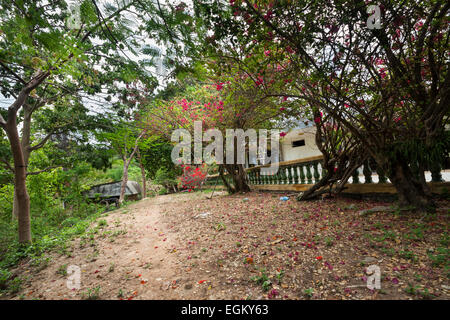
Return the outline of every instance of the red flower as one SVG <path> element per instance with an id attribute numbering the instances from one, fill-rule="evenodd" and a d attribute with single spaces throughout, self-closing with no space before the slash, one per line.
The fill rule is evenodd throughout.
<path id="1" fill-rule="evenodd" d="M 280 137 L 282 137 L 286 136 L 287 133 L 285 132 L 281 132 L 280 135 Z"/>
<path id="2" fill-rule="evenodd" d="M 316 259 L 318 260 L 322 260 L 322 256 L 317 256 Z"/>

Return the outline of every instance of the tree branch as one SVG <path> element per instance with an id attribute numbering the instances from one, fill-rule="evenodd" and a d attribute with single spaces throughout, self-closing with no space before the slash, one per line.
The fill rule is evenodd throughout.
<path id="1" fill-rule="evenodd" d="M 50 72 L 46 71 L 48 72 L 39 72 L 33 79 L 29 81 L 26 85 L 20 92 L 17 98 L 14 102 L 8 109 L 8 120 L 10 119 L 10 115 L 15 114 L 25 102 L 29 95 L 31 91 L 35 89 L 38 86 L 50 75 Z"/>
<path id="2" fill-rule="evenodd" d="M 143 137 L 146 132 L 146 130 L 143 130 L 140 134 L 136 139 L 135 142 L 135 146 L 132 152 L 128 161 L 129 162 L 131 161 L 134 155 L 138 149 L 138 144 L 139 140 Z"/>
<path id="3" fill-rule="evenodd" d="M 3 128 L 5 128 L 6 124 L 6 122 L 1 114 L 0 115 L 0 126 Z"/>
<path id="4" fill-rule="evenodd" d="M 58 129 L 54 129 L 49 133 L 37 144 L 33 146 L 29 146 L 29 150 L 32 151 L 34 151 L 40 148 L 42 148 L 49 139 L 55 132 Z"/>
<path id="5" fill-rule="evenodd" d="M 20 81 L 21 83 L 26 84 L 26 81 L 24 80 L 16 73 L 0 60 L 0 65 L 8 72 L 13 75 L 16 79 Z"/>
<path id="6" fill-rule="evenodd" d="M 46 168 L 45 169 L 33 172 L 27 172 L 27 176 L 30 175 L 37 175 L 41 173 L 45 172 L 49 170 L 61 167 L 62 166 L 50 166 Z"/>
<path id="7" fill-rule="evenodd" d="M 3 159 L 0 159 L 1 162 L 5 164 L 5 167 L 11 171 L 13 173 L 14 173 L 14 169 L 7 160 Z"/>

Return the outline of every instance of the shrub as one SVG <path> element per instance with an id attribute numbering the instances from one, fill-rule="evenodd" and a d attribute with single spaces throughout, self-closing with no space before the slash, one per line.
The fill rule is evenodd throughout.
<path id="1" fill-rule="evenodd" d="M 176 178 L 174 174 L 174 172 L 170 172 L 165 168 L 162 168 L 158 169 L 155 176 L 154 183 L 161 185 L 166 189 L 167 189 L 166 192 L 167 194 L 167 190 L 173 189 L 177 184 Z"/>
<path id="2" fill-rule="evenodd" d="M 179 184 L 182 188 L 192 190 L 198 188 L 205 182 L 207 175 L 207 171 L 206 164 L 204 163 L 200 166 L 196 166 L 180 165 L 183 169 L 183 173 L 180 179 Z"/>
<path id="3" fill-rule="evenodd" d="M 17 277 L 13 278 L 11 272 L 5 269 L 0 269 L 0 296 L 2 296 L 2 292 L 7 293 L 13 294 L 19 292 L 21 288 L 22 283 L 21 279 Z"/>
<path id="4" fill-rule="evenodd" d="M 7 184 L 9 185 L 0 186 L 0 214 L 1 214 L 0 218 L 3 219 L 11 219 L 13 200 L 14 186 L 11 184 Z"/>
<path id="5" fill-rule="evenodd" d="M 0 269 L 0 290 L 5 290 L 7 288 L 7 284 L 9 279 L 11 275 L 11 274 L 8 270 L 4 269 Z"/>
<path id="6" fill-rule="evenodd" d="M 168 190 L 164 187 L 162 187 L 158 192 L 159 195 L 164 195 L 168 193 Z"/>
<path id="7" fill-rule="evenodd" d="M 79 219 L 75 217 L 70 217 L 68 218 L 63 221 L 62 220 L 61 226 L 64 227 L 71 227 L 75 225 L 79 222 Z"/>

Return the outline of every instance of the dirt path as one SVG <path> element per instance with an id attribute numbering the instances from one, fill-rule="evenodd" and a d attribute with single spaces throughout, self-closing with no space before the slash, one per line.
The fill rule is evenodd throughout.
<path id="1" fill-rule="evenodd" d="M 183 268 L 177 260 L 174 254 L 177 249 L 176 234 L 170 230 L 174 227 L 163 224 L 161 209 L 165 204 L 192 199 L 192 195 L 172 195 L 144 199 L 125 208 L 110 212 L 96 221 L 90 230 L 98 230 L 89 232 L 84 238 L 74 240 L 71 246 L 72 256 L 52 254 L 50 262 L 46 268 L 37 273 L 30 268 L 23 273 L 28 278 L 24 283 L 24 289 L 14 298 L 37 299 L 87 299 L 88 293 L 91 288 L 91 296 L 96 296 L 94 288 L 100 287 L 98 297 L 102 299 L 183 299 L 195 297 L 197 293 L 195 286 L 189 278 L 183 277 Z M 81 286 L 79 290 L 67 288 L 67 275 L 63 273 L 69 265 L 79 266 L 81 270 Z"/>
<path id="2" fill-rule="evenodd" d="M 21 265 L 19 277 L 25 277 L 23 288 L 13 299 L 82 299 L 91 298 L 118 300 L 125 299 L 335 299 L 449 299 L 448 251 L 449 201 L 440 200 L 437 213 L 426 218 L 410 212 L 406 214 L 385 211 L 362 215 L 360 210 L 391 205 L 383 202 L 345 199 L 321 200 L 306 202 L 280 201 L 280 194 L 254 192 L 243 195 L 222 196 L 218 194 L 211 200 L 206 199 L 207 194 L 197 192 L 162 196 L 142 200 L 121 209 L 104 214 L 79 238 L 72 242 L 65 253 L 53 253 L 47 266 L 38 272 L 35 266 Z M 67 276 L 64 272 L 70 264 L 81 268 L 81 287 L 77 290 L 67 289 Z M 367 288 L 368 266 L 374 264 L 380 268 L 381 290 L 374 291 Z"/>

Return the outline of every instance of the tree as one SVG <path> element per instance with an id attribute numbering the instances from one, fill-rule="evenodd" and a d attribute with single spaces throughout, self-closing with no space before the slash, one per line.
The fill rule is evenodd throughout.
<path id="1" fill-rule="evenodd" d="M 136 155 L 138 160 L 139 166 L 141 170 L 142 184 L 142 198 L 146 198 L 146 177 L 145 168 L 143 164 L 141 154 L 138 146 L 137 150 L 136 151 Z"/>
<path id="2" fill-rule="evenodd" d="M 140 145 L 139 150 L 141 154 L 142 159 L 142 163 L 146 171 L 147 175 L 150 179 L 154 179 L 158 170 L 162 168 L 174 176 L 178 176 L 181 172 L 178 166 L 172 162 L 171 157 L 172 145 L 168 141 L 163 138 L 156 136 L 152 139 L 146 139 L 142 141 L 142 145 Z"/>
<path id="3" fill-rule="evenodd" d="M 68 95 L 73 95 L 77 93 L 94 94 L 102 91 L 102 85 L 114 85 L 121 81 L 129 82 L 139 75 L 141 80 L 154 83 L 153 78 L 143 69 L 138 67 L 138 63 L 127 58 L 124 49 L 134 52 L 135 41 L 127 41 L 127 36 L 137 34 L 136 30 L 132 30 L 126 26 L 128 21 L 121 14 L 137 5 L 138 1 L 129 1 L 124 7 L 116 8 L 110 5 L 101 10 L 95 1 L 83 1 L 80 6 L 80 23 L 73 28 L 69 28 L 65 21 L 69 18 L 67 1 L 53 1 L 50 9 L 48 1 L 35 1 L 23 2 L 2 0 L 0 4 L 2 8 L 0 15 L 1 42 L 0 61 L 0 85 L 2 96 L 13 100 L 8 109 L 0 111 L 0 125 L 7 135 L 10 145 L 13 162 L 15 191 L 17 198 L 19 229 L 19 242 L 24 243 L 31 242 L 30 221 L 30 204 L 26 187 L 27 163 L 30 152 L 46 143 L 50 137 L 59 128 L 54 128 L 41 140 L 31 147 L 29 134 L 34 113 L 40 108 L 58 103 Z M 139 1 L 147 10 L 152 9 L 148 1 Z M 18 131 L 18 119 L 22 119 L 22 138 Z M 23 109 L 23 117 L 18 113 Z"/>
<path id="4" fill-rule="evenodd" d="M 287 115 L 277 105 L 276 99 L 266 98 L 262 100 L 258 94 L 258 90 L 254 88 L 252 79 L 239 72 L 239 69 L 230 63 L 229 73 L 223 72 L 220 76 L 221 81 L 216 77 L 211 76 L 208 84 L 200 84 L 187 88 L 186 92 L 169 101 L 155 100 L 148 108 L 146 114 L 146 126 L 153 134 L 170 139 L 173 131 L 182 128 L 188 130 L 193 137 L 195 121 L 202 121 L 202 131 L 210 129 L 218 129 L 225 138 L 227 129 L 240 129 L 244 130 L 276 127 L 280 119 Z M 224 169 L 229 174 L 234 184 L 230 186 L 224 178 L 224 182 L 230 192 L 245 192 L 250 190 L 244 166 L 237 161 L 237 139 L 235 135 L 233 144 L 235 158 L 233 164 L 219 163 L 219 172 L 223 178 Z M 225 151 L 226 138 L 222 147 Z"/>
<path id="5" fill-rule="evenodd" d="M 121 186 L 119 200 L 119 205 L 122 205 L 125 198 L 125 193 L 128 180 L 128 169 L 134 157 L 139 149 L 139 144 L 147 131 L 146 129 L 141 130 L 133 128 L 133 125 L 128 123 L 118 123 L 114 125 L 116 131 L 112 132 L 107 132 L 100 134 L 99 138 L 104 141 L 107 141 L 111 146 L 121 157 L 123 161 L 123 169 Z M 143 178 L 145 182 L 145 175 L 143 172 Z"/>
<path id="6" fill-rule="evenodd" d="M 261 1 L 237 0 L 221 7 L 215 0 L 195 4 L 196 14 L 202 22 L 197 28 L 202 35 L 208 52 L 231 53 L 230 47 L 243 48 L 247 57 L 267 51 L 267 60 L 260 64 L 263 84 L 258 87 L 269 95 L 287 96 L 298 101 L 306 101 L 310 116 L 321 112 L 326 117 L 332 118 L 349 132 L 376 162 L 378 167 L 386 173 L 398 192 L 401 204 L 413 205 L 422 210 L 433 208 L 434 204 L 426 189 L 423 171 L 439 164 L 449 147 L 449 138 L 443 129 L 448 120 L 449 90 L 448 58 L 446 54 L 448 46 L 449 28 L 445 20 L 450 6 L 446 1 L 425 2 L 418 4 L 414 1 L 393 2 L 389 1 L 379 1 L 382 23 L 381 29 L 369 28 L 366 24 L 369 19 L 368 6 L 365 2 L 356 0 L 348 2 L 334 1 Z M 285 73 L 284 86 L 281 79 L 271 83 L 263 80 L 269 75 L 267 64 L 277 62 L 281 65 L 287 61 L 287 65 L 280 74 Z"/>

